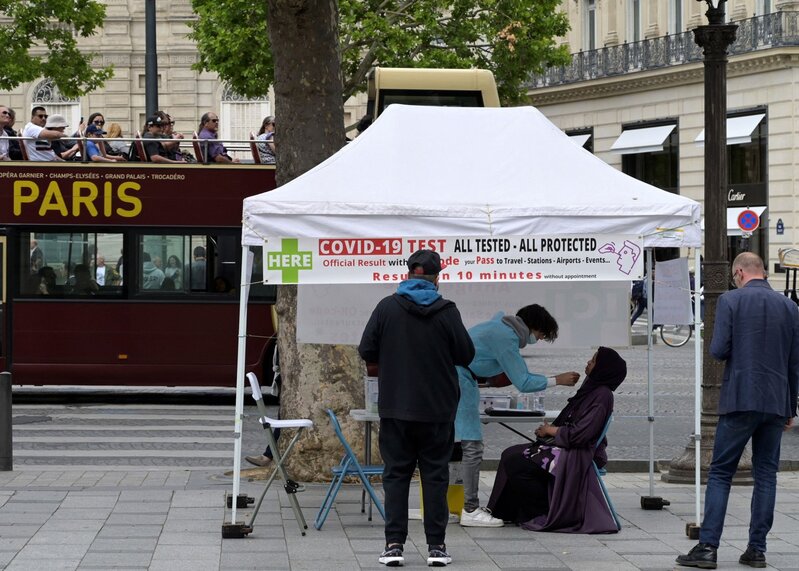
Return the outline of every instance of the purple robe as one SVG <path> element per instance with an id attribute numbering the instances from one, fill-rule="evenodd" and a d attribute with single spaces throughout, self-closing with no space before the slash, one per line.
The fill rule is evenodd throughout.
<path id="1" fill-rule="evenodd" d="M 536 531 L 551 531 L 569 533 L 614 533 L 618 531 L 614 518 L 606 502 L 592 463 L 593 459 L 601 469 L 606 463 L 606 440 L 596 444 L 613 410 L 614 398 L 613 392 L 626 378 L 626 362 L 612 349 L 600 347 L 595 356 L 595 365 L 581 387 L 553 423 L 558 429 L 553 445 L 558 448 L 536 455 L 538 444 L 514 446 L 504 451 L 488 506 L 496 517 L 516 520 L 523 528 Z M 549 502 L 543 501 L 545 493 Z"/>
<path id="2" fill-rule="evenodd" d="M 590 398 L 580 403 L 572 415 L 576 420 L 573 424 L 559 427 L 554 444 L 561 449 L 557 463 L 552 472 L 553 477 L 549 484 L 549 512 L 521 524 L 523 528 L 536 531 L 550 531 L 568 533 L 617 533 L 615 521 L 608 507 L 592 465 L 592 460 L 596 458 L 599 468 L 606 463 L 606 439 L 594 451 L 594 447 L 613 408 L 613 393 L 604 387 L 593 390 Z"/>

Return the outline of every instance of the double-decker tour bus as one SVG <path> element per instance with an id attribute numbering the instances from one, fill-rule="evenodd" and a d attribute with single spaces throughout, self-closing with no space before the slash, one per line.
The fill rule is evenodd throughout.
<path id="1" fill-rule="evenodd" d="M 256 164 L 192 164 L 32 162 L 4 162 L 0 175 L 0 371 L 10 370 L 14 384 L 139 385 L 162 386 L 234 386 L 237 342 L 242 199 L 275 188 L 275 166 Z M 443 106 L 499 107 L 499 99 L 493 74 L 488 70 L 454 69 L 374 68 L 369 77 L 367 114 L 375 119 L 391 103 Z M 263 255 L 256 251 L 248 306 L 247 369 L 266 379 L 264 367 L 271 368 L 275 344 L 270 309 L 276 297 L 275 287 L 261 284 Z M 259 162 L 252 141 L 238 141 L 249 145 L 255 162 Z M 195 140 L 196 156 L 205 156 Z"/>
<path id="2" fill-rule="evenodd" d="M 0 279 L 3 285 L 0 312 L 0 370 L 10 370 L 14 384 L 144 385 L 235 386 L 240 255 L 242 198 L 275 188 L 275 166 L 248 164 L 213 165 L 193 164 L 163 166 L 146 163 L 84 164 L 77 163 L 5 162 L 0 173 Z M 271 367 L 272 325 L 269 308 L 275 298 L 275 287 L 254 283 L 250 292 L 247 367 L 261 375 L 264 363 Z M 254 282 L 259 278 L 261 255 L 255 255 Z"/>
<path id="3" fill-rule="evenodd" d="M 367 115 L 376 119 L 388 105 L 395 103 L 414 105 L 464 107 L 500 107 L 500 102 L 494 77 L 491 71 L 479 69 L 376 68 L 369 73 L 367 91 Z"/>

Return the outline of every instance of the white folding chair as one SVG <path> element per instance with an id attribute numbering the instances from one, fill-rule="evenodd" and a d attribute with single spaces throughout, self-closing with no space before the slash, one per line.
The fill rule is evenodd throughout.
<path id="1" fill-rule="evenodd" d="M 263 395 L 257 377 L 254 373 L 247 373 L 247 378 L 251 386 L 253 399 L 254 399 L 260 415 L 259 420 L 264 428 L 268 443 L 273 455 L 274 469 L 267 480 L 263 491 L 256 504 L 250 520 L 247 525 L 251 527 L 267 492 L 275 478 L 280 475 L 284 483 L 284 488 L 303 536 L 308 527 L 295 494 L 300 490 L 300 485 L 289 477 L 284 465 L 294 446 L 302 434 L 304 429 L 313 427 L 313 422 L 308 419 L 273 419 L 269 417 L 263 400 Z M 292 439 L 282 452 L 274 436 L 273 430 L 278 428 L 285 429 L 297 429 Z M 270 394 L 277 396 L 278 390 L 277 383 L 273 382 L 267 389 Z"/>

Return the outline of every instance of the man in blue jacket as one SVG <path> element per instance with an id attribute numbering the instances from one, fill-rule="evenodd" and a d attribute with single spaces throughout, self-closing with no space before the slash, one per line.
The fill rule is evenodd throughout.
<path id="1" fill-rule="evenodd" d="M 762 259 L 754 253 L 746 252 L 737 256 L 733 263 L 732 278 L 737 289 L 725 293 L 719 298 L 710 350 L 714 357 L 726 361 L 719 403 L 719 417 L 712 460 L 706 489 L 704 518 L 700 532 L 700 543 L 688 553 L 677 558 L 680 565 L 710 569 L 716 569 L 717 552 L 722 532 L 731 482 L 746 444 L 752 438 L 754 488 L 752 496 L 748 547 L 738 560 L 741 564 L 759 568 L 765 568 L 766 536 L 772 526 L 776 492 L 776 475 L 779 463 L 782 433 L 793 425 L 793 419 L 797 414 L 797 397 L 799 390 L 799 310 L 794 302 L 773 290 L 765 279 L 766 273 Z"/>
<path id="2" fill-rule="evenodd" d="M 378 363 L 378 406 L 380 421 L 379 446 L 384 463 L 383 484 L 385 495 L 385 548 L 378 561 L 388 566 L 404 565 L 403 548 L 408 532 L 408 496 L 411 477 L 418 463 L 422 482 L 424 501 L 424 526 L 428 549 L 428 566 L 443 566 L 452 562 L 444 543 L 448 519 L 447 491 L 449 480 L 448 464 L 454 446 L 454 421 L 459 398 L 458 379 L 455 366 L 467 366 L 474 356 L 474 347 L 455 304 L 441 297 L 437 290 L 441 263 L 439 254 L 430 250 L 419 250 L 408 258 L 409 278 L 401 283 L 396 293 L 380 301 L 368 321 L 358 348 L 360 356 L 368 363 Z"/>

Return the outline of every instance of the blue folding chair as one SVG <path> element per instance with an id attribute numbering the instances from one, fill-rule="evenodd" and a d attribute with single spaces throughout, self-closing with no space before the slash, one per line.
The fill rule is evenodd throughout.
<path id="1" fill-rule="evenodd" d="M 333 410 L 327 409 L 331 424 L 337 436 L 344 447 L 345 453 L 339 465 L 332 468 L 333 478 L 316 518 L 314 525 L 317 530 L 321 529 L 346 476 L 357 476 L 366 492 L 370 495 L 371 499 L 381 516 L 385 521 L 385 514 L 384 509 L 371 483 L 370 478 L 376 476 L 381 476 L 383 472 L 383 465 L 361 465 L 342 432 L 340 424 Z"/>
<path id="2" fill-rule="evenodd" d="M 618 531 L 622 528 L 621 523 L 602 477 L 606 472 L 605 468 L 599 469 L 595 461 L 592 460 L 592 465 L 600 485 L 604 497 L 608 507 L 615 522 Z M 612 413 L 608 418 L 602 432 L 595 446 L 595 450 L 601 444 L 607 433 L 613 418 Z"/>

